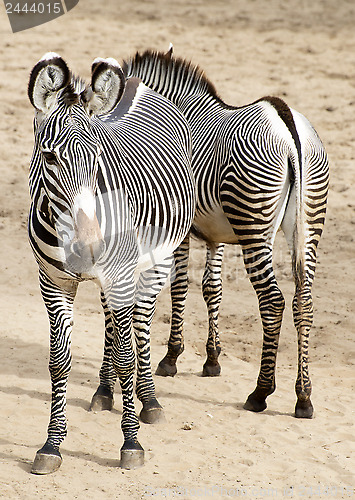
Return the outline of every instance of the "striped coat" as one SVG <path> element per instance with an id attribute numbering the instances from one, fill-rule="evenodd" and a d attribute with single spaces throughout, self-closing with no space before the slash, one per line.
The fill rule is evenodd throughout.
<path id="1" fill-rule="evenodd" d="M 109 359 L 108 370 L 118 376 L 122 388 L 123 404 L 122 426 L 124 441 L 121 453 L 123 467 L 131 468 L 143 464 L 143 450 L 137 440 L 138 424 L 133 398 L 133 376 L 135 360 L 131 336 L 132 321 L 142 355 L 138 364 L 137 392 L 142 401 L 144 412 L 161 409 L 156 399 L 150 371 L 149 346 L 149 330 L 157 295 L 164 284 L 171 269 L 173 251 L 183 240 L 191 225 L 195 208 L 195 190 L 191 167 L 191 138 L 186 121 L 176 107 L 159 94 L 137 81 L 131 80 L 127 83 L 121 68 L 115 60 L 94 60 L 90 87 L 72 75 L 63 59 L 51 52 L 36 64 L 31 73 L 28 92 L 30 100 L 35 109 L 35 143 L 30 169 L 30 184 L 31 204 L 29 220 L 29 236 L 31 245 L 39 266 L 40 285 L 50 322 L 50 371 L 52 383 L 52 406 L 47 441 L 36 457 L 32 472 L 42 474 L 55 471 L 61 464 L 59 447 L 66 434 L 65 393 L 71 363 L 70 342 L 73 319 L 73 303 L 78 284 L 85 280 L 94 280 L 100 287 L 106 327 L 105 354 Z"/>
<path id="2" fill-rule="evenodd" d="M 259 411 L 266 409 L 266 399 L 275 389 L 276 356 L 285 300 L 275 278 L 272 262 L 272 251 L 276 232 L 279 228 L 283 230 L 291 252 L 295 291 L 293 302 L 294 323 L 298 334 L 298 373 L 296 383 L 297 402 L 295 411 L 296 417 L 312 417 L 311 384 L 308 369 L 308 351 L 309 333 L 313 318 L 313 302 L 311 292 L 316 263 L 316 251 L 324 226 L 329 177 L 329 170 L 327 156 L 321 140 L 312 126 L 304 116 L 276 97 L 266 97 L 246 106 L 237 107 L 224 104 L 211 83 L 200 69 L 189 62 L 172 56 L 172 50 L 165 54 L 147 51 L 124 61 L 123 69 L 128 78 L 139 78 L 148 86 L 172 101 L 186 117 L 192 133 L 192 166 L 196 182 L 197 206 L 192 232 L 207 242 L 208 247 L 206 268 L 203 280 L 203 292 L 209 312 L 209 334 L 206 346 L 207 360 L 204 366 L 203 375 L 218 375 L 220 371 L 218 357 L 221 349 L 218 332 L 218 311 L 222 293 L 221 278 L 223 243 L 239 244 L 242 249 L 245 267 L 258 298 L 264 336 L 261 366 L 256 388 L 249 396 L 245 406 L 248 410 Z M 176 371 L 176 359 L 184 349 L 182 328 L 187 285 L 188 238 L 175 253 L 177 273 L 172 289 L 173 315 L 167 354 L 158 366 L 157 373 L 161 375 L 174 375 Z"/>

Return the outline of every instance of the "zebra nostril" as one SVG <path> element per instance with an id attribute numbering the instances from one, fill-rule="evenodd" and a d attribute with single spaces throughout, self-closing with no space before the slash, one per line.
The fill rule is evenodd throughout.
<path id="1" fill-rule="evenodd" d="M 75 242 L 73 243 L 72 243 L 70 248 L 71 252 L 72 253 L 78 257 L 81 257 L 82 251 L 82 246 L 78 243 L 80 242 Z"/>
<path id="2" fill-rule="evenodd" d="M 94 264 L 97 262 L 104 252 L 106 248 L 106 244 L 105 244 L 104 240 L 98 240 L 90 245 L 90 251 L 92 264 Z"/>

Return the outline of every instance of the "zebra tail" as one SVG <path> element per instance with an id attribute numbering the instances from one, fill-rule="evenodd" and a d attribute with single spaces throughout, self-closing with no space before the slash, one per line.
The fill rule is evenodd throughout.
<path id="1" fill-rule="evenodd" d="M 295 217 L 292 241 L 292 267 L 295 283 L 297 288 L 302 288 L 305 280 L 305 245 L 306 241 L 305 226 L 304 195 L 303 159 L 301 151 L 300 143 L 298 140 L 299 144 L 296 143 L 297 151 L 297 155 L 291 154 L 290 161 L 294 181 L 293 185 L 294 195 L 295 209 L 294 213 Z"/>
<path id="2" fill-rule="evenodd" d="M 292 140 L 289 144 L 289 149 L 288 158 L 290 187 L 287 205 L 283 220 L 285 234 L 292 253 L 292 266 L 293 274 L 296 286 L 302 287 L 305 280 L 305 245 L 306 241 L 305 226 L 304 194 L 305 186 L 304 170 L 305 158 L 303 148 L 306 137 L 304 127 L 304 118 L 300 118 L 299 114 L 290 108 L 285 102 L 278 98 L 269 96 L 263 98 L 275 107 L 281 119 L 285 124 L 292 136 Z"/>

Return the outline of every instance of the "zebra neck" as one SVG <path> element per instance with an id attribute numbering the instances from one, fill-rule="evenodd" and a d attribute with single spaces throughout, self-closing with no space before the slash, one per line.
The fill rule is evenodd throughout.
<path id="1" fill-rule="evenodd" d="M 123 67 L 124 72 L 127 78 L 135 77 L 140 79 L 145 85 L 172 101 L 180 109 L 186 106 L 186 100 L 197 98 L 202 99 L 204 103 L 209 102 L 214 103 L 218 102 L 223 107 L 225 105 L 218 96 L 212 83 L 206 78 L 204 74 L 198 67 L 179 59 L 168 60 L 163 54 L 157 53 L 146 53 L 142 55 L 138 54 L 134 57 L 124 62 Z"/>
<path id="2" fill-rule="evenodd" d="M 159 72 L 157 68 L 153 67 L 151 72 L 147 72 L 145 67 L 141 65 L 131 65 L 127 67 L 127 78 L 139 78 L 146 86 L 162 95 L 171 101 L 177 107 L 187 120 L 191 128 L 194 135 L 201 136 L 197 133 L 201 128 L 206 127 L 210 129 L 212 125 L 216 128 L 217 124 L 223 122 L 229 114 L 230 107 L 226 105 L 217 97 L 208 93 L 203 86 L 196 83 L 185 81 L 181 84 L 173 78 L 159 78 Z"/>

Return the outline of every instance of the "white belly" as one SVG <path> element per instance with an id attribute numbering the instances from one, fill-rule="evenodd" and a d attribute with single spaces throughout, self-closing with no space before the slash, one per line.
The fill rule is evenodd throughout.
<path id="1" fill-rule="evenodd" d="M 217 243 L 238 243 L 238 240 L 225 214 L 220 206 L 215 206 L 210 213 L 206 214 L 196 213 L 194 221 L 194 226 L 210 241 Z"/>

